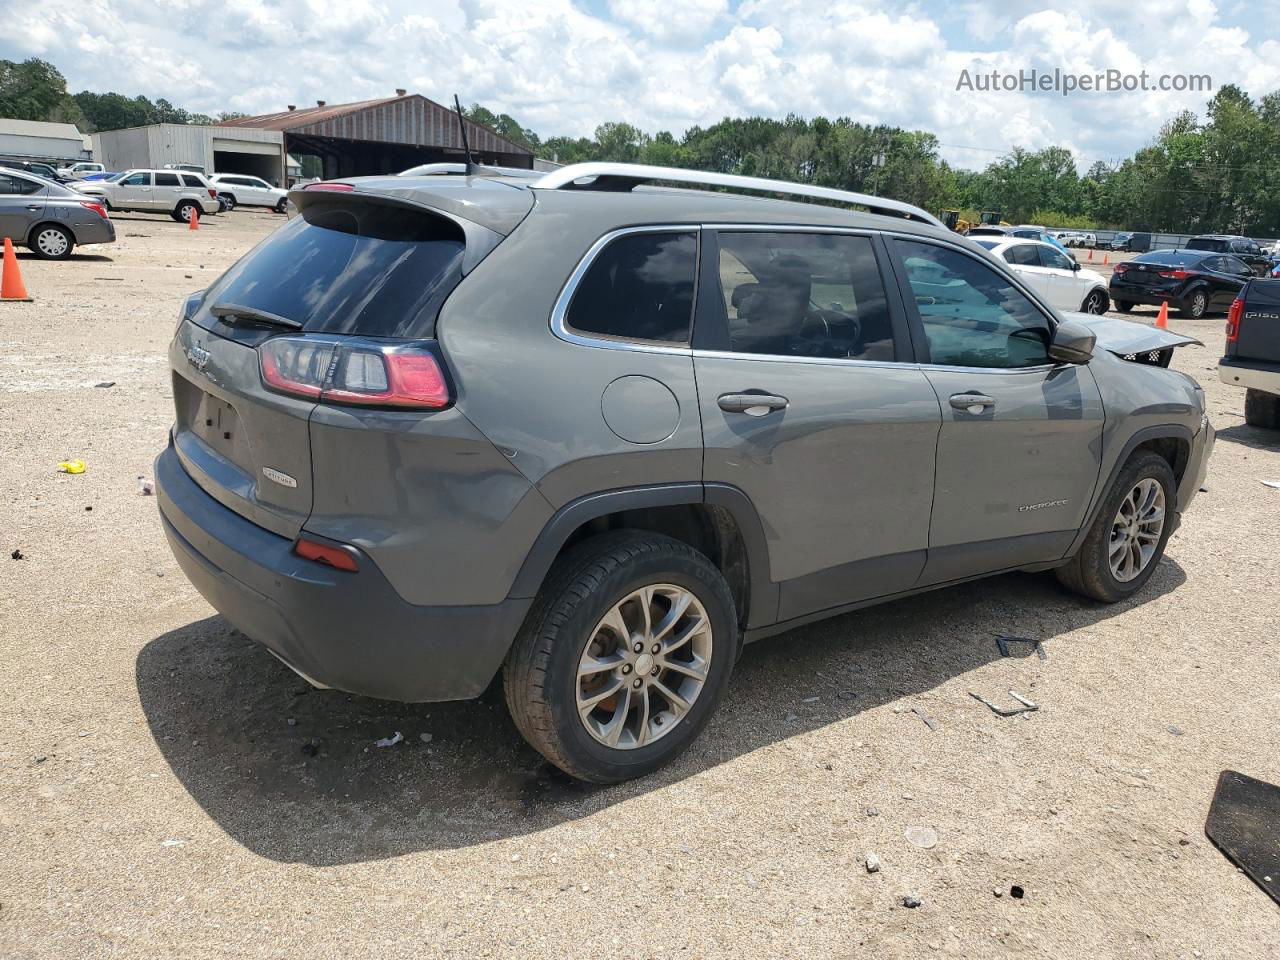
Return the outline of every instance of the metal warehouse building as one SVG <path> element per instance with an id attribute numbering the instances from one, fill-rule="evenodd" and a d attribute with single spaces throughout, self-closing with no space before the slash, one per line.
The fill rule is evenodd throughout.
<path id="1" fill-rule="evenodd" d="M 120 171 L 132 168 L 161 168 L 168 164 L 198 164 L 207 172 L 251 174 L 281 185 L 285 183 L 285 152 L 283 146 L 283 134 L 277 131 L 165 123 L 96 133 L 92 136 L 94 159 L 104 164 L 109 171 Z"/>
<path id="2" fill-rule="evenodd" d="M 82 136 L 76 126 L 72 124 L 12 119 L 0 119 L 0 155 L 13 158 L 68 161 L 72 162 L 86 158 L 88 154 Z"/>
<path id="3" fill-rule="evenodd" d="M 456 112 L 419 95 L 407 95 L 406 90 L 396 90 L 396 97 L 333 105 L 318 100 L 316 106 L 299 109 L 293 105 L 283 112 L 234 120 L 218 127 L 226 137 L 240 132 L 269 134 L 282 137 L 285 151 L 295 156 L 312 155 L 321 159 L 324 178 L 373 174 L 394 173 L 422 163 L 462 160 L 464 154 Z M 483 126 L 467 120 L 467 135 L 472 153 L 477 162 L 531 168 L 534 156 L 529 150 Z"/>

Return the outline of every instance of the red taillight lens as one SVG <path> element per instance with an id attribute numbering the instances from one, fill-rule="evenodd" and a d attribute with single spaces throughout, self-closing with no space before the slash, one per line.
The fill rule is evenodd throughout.
<path id="1" fill-rule="evenodd" d="M 1237 298 L 1231 305 L 1228 312 L 1225 331 L 1226 343 L 1234 343 L 1238 341 L 1244 308 L 1244 299 Z"/>
<path id="2" fill-rule="evenodd" d="M 447 407 L 453 401 L 443 367 L 428 346 L 385 344 L 364 340 L 349 343 L 305 337 L 276 337 L 259 346 L 261 375 L 265 384 L 276 391 L 326 402 L 364 406 L 437 410 Z"/>
<path id="3" fill-rule="evenodd" d="M 1183 280 L 1187 279 L 1190 275 L 1187 271 L 1179 269 L 1163 271 L 1159 272 L 1160 277 L 1168 279 Z"/>
<path id="4" fill-rule="evenodd" d="M 1113 273 L 1117 274 L 1121 274 L 1125 272 L 1128 268 L 1128 264 L 1122 262 L 1115 264 L 1113 269 Z"/>
<path id="5" fill-rule="evenodd" d="M 105 219 L 109 218 L 108 212 L 102 204 L 94 202 L 84 201 L 80 201 L 80 205 L 85 208 L 91 210 L 96 213 L 101 217 Z"/>
<path id="6" fill-rule="evenodd" d="M 300 537 L 294 546 L 294 553 L 306 559 L 325 564 L 340 570 L 351 572 L 358 572 L 358 564 L 354 556 L 343 548 Z"/>
<path id="7" fill-rule="evenodd" d="M 306 185 L 305 190 L 312 191 L 345 192 L 352 192 L 354 189 L 353 185 L 344 183 L 318 182 Z"/>
<path id="8" fill-rule="evenodd" d="M 216 190 L 212 188 L 208 188 L 208 192 L 210 199 L 217 200 L 217 195 Z"/>

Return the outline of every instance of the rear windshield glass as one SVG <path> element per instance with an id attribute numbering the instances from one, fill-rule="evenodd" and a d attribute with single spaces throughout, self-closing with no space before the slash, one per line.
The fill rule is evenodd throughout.
<path id="1" fill-rule="evenodd" d="M 343 203 L 312 203 L 233 266 L 210 288 L 203 305 L 232 304 L 250 307 L 298 322 L 304 331 L 415 339 L 433 336 L 436 313 L 460 279 L 465 244 L 460 227 L 442 217 L 394 206 L 347 202 Z"/>
<path id="2" fill-rule="evenodd" d="M 1187 242 L 1187 249 L 1207 250 L 1217 252 L 1222 252 L 1228 250 L 1228 245 L 1227 241 L 1205 238 L 1193 238 Z"/>
<path id="3" fill-rule="evenodd" d="M 1134 258 L 1134 262 L 1153 263 L 1173 265 L 1188 265 L 1197 263 L 1204 259 L 1204 254 L 1165 250 L 1146 253 Z"/>

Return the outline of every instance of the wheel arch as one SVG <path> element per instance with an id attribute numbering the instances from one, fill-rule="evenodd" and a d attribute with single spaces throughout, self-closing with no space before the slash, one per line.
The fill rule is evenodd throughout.
<path id="1" fill-rule="evenodd" d="M 510 597 L 528 598 L 536 595 L 557 556 L 589 537 L 613 530 L 631 529 L 663 534 L 687 544 L 705 554 L 724 576 L 734 597 L 740 623 L 746 629 L 772 624 L 777 614 L 777 585 L 770 580 L 767 548 L 761 520 L 750 499 L 736 486 L 691 482 L 622 489 L 584 496 L 560 508 L 544 527 L 531 548 L 511 588 Z"/>
<path id="2" fill-rule="evenodd" d="M 79 243 L 77 235 L 73 227 L 53 219 L 45 218 L 33 224 L 26 235 L 24 242 L 27 247 L 33 246 L 36 233 L 44 228 L 52 226 L 61 230 L 70 236 L 73 247 Z"/>

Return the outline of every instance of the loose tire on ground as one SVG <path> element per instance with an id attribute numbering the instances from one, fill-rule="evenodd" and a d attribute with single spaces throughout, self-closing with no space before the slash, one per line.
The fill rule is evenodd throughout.
<path id="1" fill-rule="evenodd" d="M 1258 427 L 1272 429 L 1280 429 L 1280 396 L 1254 389 L 1247 389 L 1245 400 L 1245 420 L 1248 425 Z"/>
<path id="2" fill-rule="evenodd" d="M 697 737 L 716 708 L 726 688 L 741 643 L 734 602 L 724 578 L 707 557 L 680 541 L 641 531 L 619 531 L 592 538 L 566 552 L 552 568 L 508 656 L 503 677 L 506 700 L 516 726 L 529 743 L 551 762 L 572 776 L 597 783 L 614 783 L 645 775 L 672 761 Z M 609 747 L 595 738 L 579 713 L 580 671 L 586 653 L 611 611 L 636 591 L 655 584 L 671 585 L 692 595 L 709 619 L 711 640 L 704 681 L 688 710 L 652 741 L 625 749 Z M 641 670 L 638 664 L 625 683 L 636 682 Z"/>
<path id="3" fill-rule="evenodd" d="M 1058 579 L 1067 588 L 1086 597 L 1105 602 L 1112 603 L 1125 599 L 1143 587 L 1158 565 L 1173 529 L 1173 518 L 1176 507 L 1176 482 L 1168 461 L 1158 454 L 1148 451 L 1139 451 L 1134 454 L 1121 470 L 1111 489 L 1107 493 L 1100 509 L 1079 551 L 1067 564 L 1054 570 Z M 1113 535 L 1122 503 L 1141 482 L 1149 479 L 1159 484 L 1163 492 L 1163 523 L 1154 550 L 1139 573 L 1131 579 L 1122 581 L 1113 573 L 1110 557 L 1116 540 Z"/>

